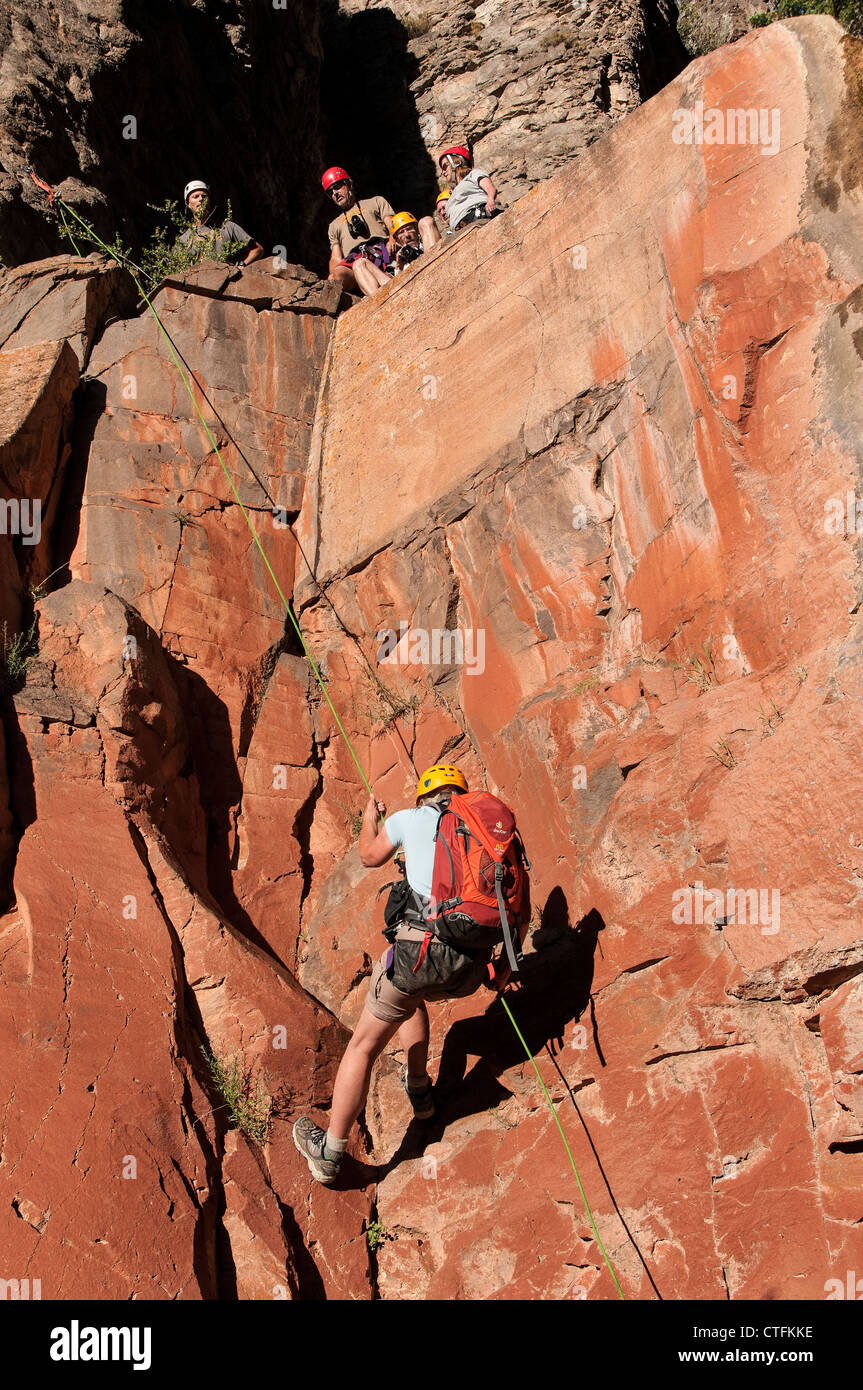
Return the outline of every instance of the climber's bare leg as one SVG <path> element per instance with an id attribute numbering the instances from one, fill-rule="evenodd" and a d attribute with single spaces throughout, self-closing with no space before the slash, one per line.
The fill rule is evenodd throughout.
<path id="1" fill-rule="evenodd" d="M 420 1078 L 427 1073 L 430 1028 L 428 1011 L 424 1002 L 420 1001 L 417 1009 L 413 1015 L 401 1025 L 399 1032 L 399 1042 L 406 1056 L 408 1073 L 411 1077 Z"/>
<path id="2" fill-rule="evenodd" d="M 338 1069 L 335 1082 L 328 1129 L 330 1136 L 335 1139 L 346 1139 L 366 1100 L 373 1066 L 386 1045 L 400 1028 L 399 1023 L 378 1019 L 364 1008 Z"/>
<path id="3" fill-rule="evenodd" d="M 354 294 L 358 293 L 358 286 L 351 266 L 346 266 L 338 265 L 330 271 L 329 279 L 338 283 L 348 292 Z"/>
<path id="4" fill-rule="evenodd" d="M 424 251 L 430 250 L 435 244 L 441 240 L 441 236 L 433 217 L 427 216 L 420 219 L 418 226 Z"/>
<path id="5" fill-rule="evenodd" d="M 364 1009 L 340 1064 L 335 1082 L 328 1129 L 330 1137 L 337 1140 L 346 1139 L 366 1100 L 374 1063 L 397 1031 L 407 1059 L 409 1073 L 417 1078 L 426 1072 L 429 1042 L 429 1018 L 425 1004 L 420 1002 L 414 1014 L 402 1023 L 380 1020 Z"/>

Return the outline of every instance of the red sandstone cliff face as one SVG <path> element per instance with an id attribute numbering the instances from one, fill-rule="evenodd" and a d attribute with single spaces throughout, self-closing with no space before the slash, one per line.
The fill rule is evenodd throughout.
<path id="1" fill-rule="evenodd" d="M 300 529 L 322 585 L 356 642 L 347 641 L 298 563 L 304 618 L 348 718 L 385 628 L 484 633 L 485 665 L 424 664 L 405 636 L 399 662 L 375 668 L 397 698 L 420 697 L 419 710 L 370 735 L 365 717 L 347 726 L 391 805 L 409 799 L 414 770 L 446 751 L 514 803 L 538 872 L 537 925 L 516 1010 L 534 1047 L 556 1038 L 558 1057 L 538 1052 L 628 1293 L 696 1298 L 824 1297 L 824 1281 L 860 1260 L 861 1139 L 853 1069 L 861 1037 L 835 1054 L 825 1011 L 850 1018 L 860 994 L 860 658 L 858 536 L 829 530 L 825 504 L 858 488 L 861 383 L 859 47 L 818 19 L 775 28 L 694 64 L 681 79 L 480 235 L 471 233 L 337 325 Z M 382 1069 L 371 1114 L 378 1152 L 402 1157 L 378 1187 L 379 1219 L 398 1236 L 379 1255 L 383 1296 L 563 1297 L 576 1285 L 595 1298 L 615 1293 L 585 1224 L 563 1153 L 499 1009 L 473 1000 L 437 1014 L 435 1037 L 451 1098 L 430 1145 L 399 1150 L 403 1121 L 392 1076 Z M 350 1023 L 361 1001 L 354 974 L 364 935 L 354 851 L 304 906 L 309 951 L 299 979 Z M 773 154 L 753 145 L 674 143 L 675 111 L 702 101 L 709 108 L 778 111 L 782 135 Z M 345 750 L 331 736 L 322 767 L 324 789 L 350 775 Z M 477 1191 L 492 1182 L 498 1216 L 492 1239 Z M 724 896 L 704 915 L 699 887 Z"/>
<path id="2" fill-rule="evenodd" d="M 536 865 L 535 922 L 513 1008 L 559 1110 L 606 1244 L 629 1298 L 814 1298 L 861 1261 L 861 933 L 859 535 L 853 529 L 861 424 L 860 47 L 823 18 L 774 26 L 704 60 L 494 223 L 446 245 L 384 293 L 335 320 L 338 294 L 297 267 L 205 268 L 155 301 L 195 381 L 200 405 L 367 772 L 391 808 L 411 801 L 416 768 L 446 755 L 513 803 Z M 350 819 L 364 798 L 349 754 L 307 670 L 238 505 L 150 318 L 112 318 L 122 288 L 104 262 L 62 260 L 39 313 L 47 332 L 3 344 L 6 496 L 53 484 L 63 498 L 46 523 L 39 566 L 19 541 L 5 554 L 11 622 L 27 611 L 29 584 L 64 566 L 37 604 L 40 651 L 4 712 L 9 789 L 0 826 L 13 896 L 0 923 L 3 1046 L 12 1085 L 0 1108 L 0 1196 L 8 1277 L 41 1277 L 43 1297 L 614 1297 L 536 1080 L 500 1007 L 488 993 L 433 1010 L 433 1051 L 444 1103 L 430 1130 L 409 1129 L 393 1056 L 381 1059 L 344 1189 L 313 1187 L 289 1140 L 296 1113 L 325 1115 L 335 1067 L 381 942 L 374 892 L 388 874 L 361 870 Z M 228 1127 L 201 1060 L 202 1045 L 265 1065 L 279 1103 L 263 1150 Z M 681 108 L 766 111 L 765 144 L 675 142 Z M 434 634 L 460 629 L 467 661 L 435 661 Z M 363 1229 L 375 1210 L 388 1233 L 371 1270 Z M 381 632 L 404 625 L 398 661 L 380 661 Z M 52 306 L 73 281 L 78 308 L 62 324 Z M 2 287 L 14 306 L 43 269 Z"/>

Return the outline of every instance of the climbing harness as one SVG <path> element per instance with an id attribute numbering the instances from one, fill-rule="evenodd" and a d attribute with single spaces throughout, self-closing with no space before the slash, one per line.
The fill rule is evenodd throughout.
<path id="1" fill-rule="evenodd" d="M 247 510 L 243 503 L 209 426 L 198 404 L 194 392 L 169 334 L 135 272 L 140 269 L 127 257 L 112 250 L 101 239 L 91 226 L 46 183 L 29 170 L 33 182 L 48 195 L 51 207 L 56 202 L 62 214 L 68 212 L 112 260 L 123 260 L 143 299 L 158 325 L 193 407 L 237 503 L 240 508 L 269 575 L 300 642 L 332 715 L 350 753 L 361 780 L 370 797 L 373 793 L 358 758 L 329 695 L 324 680 L 307 644 L 291 607 L 272 568 Z M 521 1033 L 503 994 L 499 991 L 500 1001 L 534 1069 L 562 1139 L 579 1188 L 583 1203 L 600 1251 L 621 1299 L 625 1297 L 598 1231 L 566 1136 L 534 1057 Z M 309 565 L 313 580 L 318 581 Z M 331 170 L 327 173 L 343 172 Z"/>

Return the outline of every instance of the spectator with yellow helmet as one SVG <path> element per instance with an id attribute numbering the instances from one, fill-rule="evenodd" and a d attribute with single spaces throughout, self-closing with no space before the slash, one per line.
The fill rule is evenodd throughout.
<path id="1" fill-rule="evenodd" d="M 444 188 L 439 191 L 436 201 L 436 215 L 446 228 L 447 234 L 449 231 L 448 204 L 451 194 L 451 189 Z"/>
<path id="2" fill-rule="evenodd" d="M 410 212 L 402 212 L 397 214 L 393 220 L 391 231 L 395 249 L 395 269 L 394 273 L 398 274 L 441 240 L 441 236 L 432 216 L 426 216 L 418 221 Z"/>
<path id="3" fill-rule="evenodd" d="M 362 267 L 366 282 L 374 287 L 364 292 L 370 293 L 388 283 L 390 279 L 406 270 L 427 251 L 442 239 L 433 217 L 424 217 L 419 222 L 411 212 L 403 211 L 394 215 L 390 224 L 389 263 L 383 268 L 368 262 Z"/>

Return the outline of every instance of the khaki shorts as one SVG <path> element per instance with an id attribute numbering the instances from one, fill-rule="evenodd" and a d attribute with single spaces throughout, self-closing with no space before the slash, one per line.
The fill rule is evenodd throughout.
<path id="1" fill-rule="evenodd" d="M 475 971 L 462 986 L 452 992 L 428 989 L 408 994 L 396 988 L 386 974 L 389 947 L 384 952 L 375 966 L 369 981 L 369 988 L 364 1007 L 376 1018 L 383 1021 L 402 1023 L 413 1015 L 421 1002 L 438 1002 L 451 998 L 460 998 L 473 994 L 488 978 L 487 964 L 494 952 L 482 952 L 482 958 L 477 960 Z M 402 923 L 398 930 L 396 938 L 422 939 L 425 933 L 422 928 Z"/>

